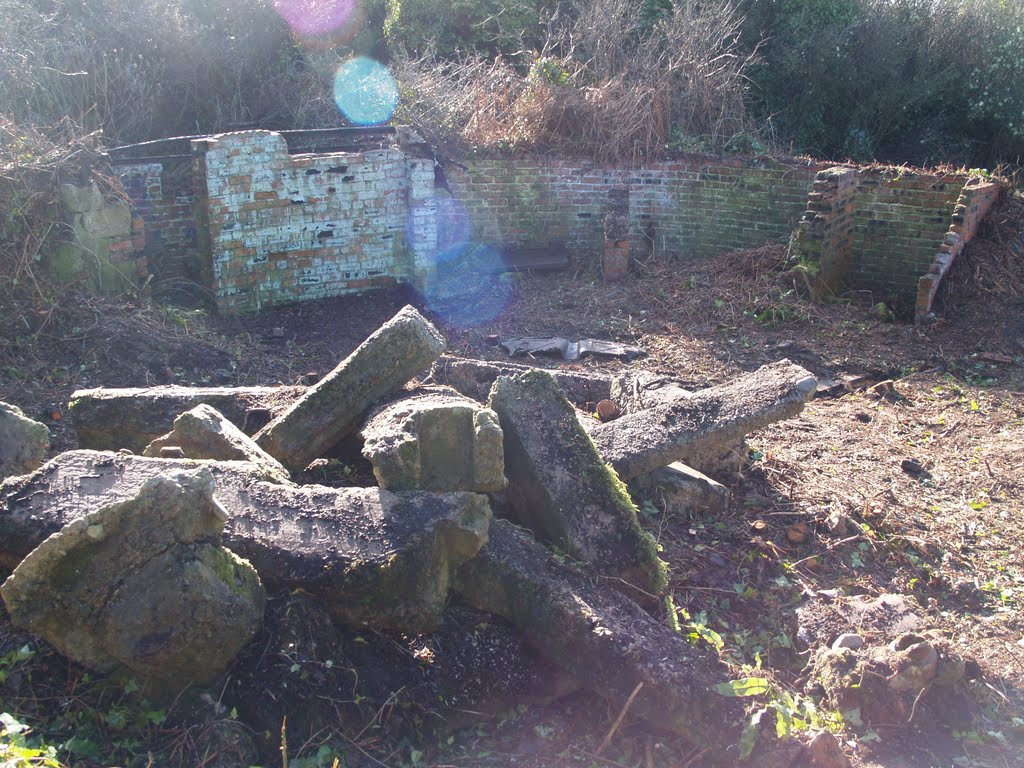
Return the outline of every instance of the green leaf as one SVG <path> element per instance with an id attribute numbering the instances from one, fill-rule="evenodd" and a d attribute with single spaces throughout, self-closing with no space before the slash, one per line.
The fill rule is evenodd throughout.
<path id="1" fill-rule="evenodd" d="M 740 754 L 740 759 L 744 760 L 751 755 L 756 744 L 759 733 L 760 721 L 766 710 L 762 708 L 753 714 L 748 725 L 744 727 L 739 740 Z"/>
<path id="2" fill-rule="evenodd" d="M 747 697 L 761 695 L 768 693 L 769 689 L 769 682 L 767 678 L 748 677 L 741 679 L 719 684 L 715 686 L 715 691 L 721 695 L 728 697 Z"/>

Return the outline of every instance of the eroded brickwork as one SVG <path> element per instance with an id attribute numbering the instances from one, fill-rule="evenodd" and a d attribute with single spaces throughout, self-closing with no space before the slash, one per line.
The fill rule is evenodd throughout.
<path id="1" fill-rule="evenodd" d="M 693 158 L 653 164 L 641 169 L 597 167 L 590 162 L 518 157 L 474 160 L 465 167 L 448 172 L 453 194 L 466 208 L 478 239 L 505 246 L 562 242 L 582 254 L 603 252 L 603 222 L 614 190 L 627 190 L 630 239 L 638 256 L 653 252 L 657 257 L 704 258 L 732 249 L 756 247 L 768 241 L 787 239 L 806 207 L 807 197 L 819 166 L 779 163 L 765 159 L 725 159 Z"/>
<path id="2" fill-rule="evenodd" d="M 908 312 L 927 313 L 939 280 L 998 196 L 1000 185 L 981 181 L 964 187 L 967 176 L 844 166 L 830 168 L 801 161 L 692 157 L 635 168 L 599 167 L 588 161 L 531 157 L 478 157 L 440 169 L 422 150 L 397 145 L 358 151 L 292 155 L 280 133 L 248 131 L 194 140 L 190 159 L 122 166 L 122 179 L 146 225 L 146 256 L 157 279 L 187 278 L 210 288 L 223 312 L 246 312 L 277 304 L 336 295 L 399 282 L 427 284 L 440 250 L 468 240 L 501 249 L 557 244 L 612 278 L 622 277 L 634 260 L 707 258 L 726 251 L 788 240 L 792 235 L 795 259 L 823 292 L 864 289 Z"/>
<path id="3" fill-rule="evenodd" d="M 420 201 L 433 194 L 433 161 L 407 158 L 398 148 L 366 152 L 291 156 L 281 134 L 254 130 L 193 141 L 194 152 L 201 156 L 206 180 L 199 204 L 205 211 L 209 253 L 219 307 L 228 312 L 252 311 L 275 304 L 336 295 L 394 283 L 412 277 L 416 268 L 407 245 L 407 237 L 420 253 L 430 251 L 430 229 L 424 215 L 410 217 L 410 201 Z"/>
<path id="4" fill-rule="evenodd" d="M 116 170 L 136 213 L 145 222 L 145 239 L 144 256 L 158 292 L 174 283 L 205 282 L 198 247 L 193 171 L 191 159 L 185 159 L 119 165 Z"/>
<path id="5" fill-rule="evenodd" d="M 952 173 L 933 174 L 901 169 L 838 167 L 819 172 L 807 208 L 793 241 L 795 260 L 806 268 L 818 290 L 838 294 L 851 289 L 868 292 L 872 302 L 885 302 L 905 317 L 920 320 L 929 312 L 941 278 L 999 197 L 1003 186 L 998 182 Z"/>

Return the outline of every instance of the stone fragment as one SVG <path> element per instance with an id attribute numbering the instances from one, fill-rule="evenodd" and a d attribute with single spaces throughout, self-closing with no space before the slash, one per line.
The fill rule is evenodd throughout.
<path id="1" fill-rule="evenodd" d="M 127 499 L 106 503 L 67 524 L 32 551 L 18 566 L 0 589 L 12 622 L 44 637 L 67 657 L 103 673 L 123 668 L 164 688 L 180 688 L 189 682 L 205 684 L 224 671 L 235 654 L 252 638 L 261 625 L 265 602 L 264 589 L 253 567 L 218 544 L 225 517 L 213 498 L 214 478 L 208 469 L 168 473 L 148 479 Z"/>
<path id="2" fill-rule="evenodd" d="M 225 547 L 252 563 L 265 584 L 272 588 L 303 589 L 322 598 L 338 620 L 415 631 L 430 628 L 439 621 L 453 570 L 476 553 L 486 540 L 491 511 L 486 496 L 470 493 L 389 492 L 376 488 L 335 488 L 264 483 L 260 472 L 248 462 L 156 459 L 109 452 L 71 451 L 60 455 L 32 474 L 0 485 L 0 566 L 13 567 L 41 541 L 67 523 L 102 506 L 130 499 L 147 480 L 178 469 L 207 468 L 217 480 L 216 498 L 228 517 L 223 538 Z"/>
<path id="3" fill-rule="evenodd" d="M 621 708 L 639 683 L 644 683 L 628 711 L 658 727 L 682 735 L 700 747 L 708 748 L 724 758 L 738 739 L 743 709 L 741 700 L 719 695 L 713 688 L 729 679 L 728 671 L 709 646 L 693 645 L 657 621 L 621 593 L 602 587 L 581 571 L 556 559 L 529 535 L 505 520 L 494 520 L 488 545 L 459 569 L 454 587 L 474 607 L 501 615 L 513 623 L 528 642 L 542 654 L 576 677 L 581 684 L 608 700 L 612 711 Z"/>
<path id="4" fill-rule="evenodd" d="M 381 488 L 392 490 L 405 490 L 498 492 L 505 487 L 502 435 L 497 416 L 492 410 L 446 387 L 418 391 L 380 408 L 368 420 L 361 433 L 364 440 L 363 455 L 373 464 L 374 473 Z"/>
<path id="5" fill-rule="evenodd" d="M 265 451 L 279 460 L 291 470 L 300 471 L 357 427 L 368 407 L 384 397 L 398 390 L 414 376 L 428 367 L 444 349 L 446 343 L 440 332 L 411 306 L 406 306 L 365 341 L 332 371 L 256 435 L 256 441 Z"/>
<path id="6" fill-rule="evenodd" d="M 170 432 L 150 443 L 143 452 L 144 456 L 159 458 L 178 458 L 178 456 L 165 454 L 170 449 L 179 448 L 183 458 L 250 462 L 261 470 L 267 480 L 287 483 L 290 479 L 288 472 L 279 462 L 264 451 L 242 431 L 211 406 L 202 404 L 176 417 Z"/>
<path id="7" fill-rule="evenodd" d="M 49 446 L 49 431 L 46 425 L 28 418 L 18 406 L 0 402 L 0 480 L 9 476 L 23 474 L 37 469 L 43 462 Z"/>
<path id="8" fill-rule="evenodd" d="M 594 428 L 589 432 L 601 456 L 613 466 L 623 480 L 629 480 L 680 460 L 692 466 L 695 459 L 721 452 L 724 448 L 741 440 L 747 434 L 777 421 L 797 415 L 815 391 L 816 380 L 809 372 L 786 359 L 763 367 L 728 384 L 703 390 L 684 400 L 639 411 Z"/>
<path id="9" fill-rule="evenodd" d="M 694 393 L 667 377 L 650 371 L 634 371 L 628 370 L 612 378 L 610 396 L 620 407 L 626 415 L 648 408 L 668 404 L 689 398 Z"/>
<path id="10" fill-rule="evenodd" d="M 519 364 L 465 359 L 444 355 L 435 362 L 431 369 L 428 382 L 450 386 L 466 396 L 483 403 L 487 402 L 493 384 L 499 376 L 509 376 L 530 371 L 533 367 Z M 607 376 L 590 372 L 555 369 L 545 370 L 553 376 L 559 387 L 570 401 L 580 407 L 588 403 L 595 403 L 609 398 L 611 382 Z"/>
<path id="11" fill-rule="evenodd" d="M 159 386 L 147 388 L 110 389 L 102 388 L 75 391 L 71 396 L 70 413 L 80 448 L 96 450 L 118 450 L 124 448 L 140 454 L 149 443 L 170 431 L 177 416 L 201 404 L 210 405 L 244 431 L 248 413 L 253 410 L 266 409 L 273 413 L 279 413 L 305 393 L 305 387 L 278 387 L 198 388 L 175 386 Z"/>
<path id="12" fill-rule="evenodd" d="M 650 593 L 659 593 L 665 586 L 664 564 L 659 560 L 653 538 L 639 527 L 636 509 L 623 484 L 605 464 L 577 420 L 577 415 L 550 375 L 540 369 L 510 377 L 499 377 L 491 391 L 490 406 L 498 415 L 504 435 L 505 468 L 509 480 L 508 499 L 516 519 L 536 533 L 538 537 L 591 564 L 599 573 L 624 579 Z"/>
<path id="13" fill-rule="evenodd" d="M 863 637 L 854 633 L 844 633 L 835 640 L 831 646 L 834 651 L 843 648 L 847 648 L 853 650 L 858 650 L 863 647 L 865 642 Z"/>
<path id="14" fill-rule="evenodd" d="M 729 490 L 723 485 L 680 462 L 675 462 L 649 474 L 641 476 L 631 481 L 630 485 L 638 495 L 652 500 L 655 506 L 671 514 L 683 514 L 698 511 L 717 515 L 726 512 L 729 502 Z"/>
<path id="15" fill-rule="evenodd" d="M 849 768 L 850 760 L 843 752 L 835 735 L 828 731 L 821 731 L 813 737 L 807 746 L 807 755 L 811 766 L 815 768 Z"/>

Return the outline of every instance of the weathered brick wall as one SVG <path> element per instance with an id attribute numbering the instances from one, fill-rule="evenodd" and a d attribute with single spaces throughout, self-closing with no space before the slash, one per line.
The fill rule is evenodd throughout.
<path id="1" fill-rule="evenodd" d="M 915 305 L 915 320 L 920 321 L 931 311 L 932 304 L 941 281 L 965 246 L 977 233 L 979 226 L 985 217 L 998 202 L 1004 190 L 1002 184 L 979 177 L 974 177 L 964 186 L 957 200 L 952 216 L 952 222 L 929 266 L 927 273 L 919 279 Z"/>
<path id="2" fill-rule="evenodd" d="M 198 200 L 219 308 L 229 312 L 256 310 L 273 304 L 338 295 L 413 277 L 419 266 L 414 255 L 431 251 L 432 207 L 415 203 L 433 197 L 433 161 L 407 157 L 400 149 L 290 156 L 282 135 L 260 130 L 193 140 L 197 172 L 206 182 Z"/>
<path id="3" fill-rule="evenodd" d="M 205 283 L 208 277 L 203 274 L 198 249 L 193 172 L 191 158 L 132 164 L 120 164 L 116 169 L 125 190 L 131 199 L 135 213 L 145 222 L 145 257 L 157 291 L 184 283 Z"/>
<path id="4" fill-rule="evenodd" d="M 867 289 L 903 308 L 926 312 L 942 275 L 998 195 L 999 187 L 980 183 L 964 188 L 966 176 L 749 159 L 689 157 L 636 168 L 601 167 L 586 161 L 523 156 L 480 158 L 446 168 L 449 191 L 436 187 L 434 160 L 407 146 L 349 147 L 334 153 L 291 155 L 281 133 L 248 131 L 193 140 L 189 158 L 180 151 L 158 162 L 120 162 L 122 180 L 146 226 L 146 255 L 157 280 L 191 279 L 211 289 L 224 312 L 254 311 L 273 304 L 337 295 L 401 281 L 426 284 L 442 247 L 470 239 L 499 249 L 560 243 L 582 258 L 602 259 L 607 274 L 609 254 L 624 273 L 631 257 L 700 258 L 790 238 L 798 222 L 793 249 L 826 290 Z M 612 240 L 604 229 L 613 210 L 617 219 Z"/>
<path id="5" fill-rule="evenodd" d="M 517 157 L 472 160 L 465 169 L 449 169 L 448 177 L 454 197 L 465 205 L 477 239 L 504 247 L 559 241 L 583 254 L 599 254 L 603 247 L 603 221 L 613 195 L 626 191 L 632 239 L 640 252 L 649 246 L 657 256 L 706 257 L 732 249 L 754 247 L 771 240 L 786 240 L 803 211 L 818 166 L 779 163 L 770 160 L 693 158 L 653 164 L 641 169 L 599 167 L 585 161 Z"/>
<path id="6" fill-rule="evenodd" d="M 1001 183 L 954 173 L 935 174 L 897 169 L 861 169 L 841 166 L 820 171 L 805 214 L 793 240 L 794 255 L 811 270 L 818 290 L 839 293 L 851 289 L 871 291 L 873 302 L 887 302 L 904 316 L 920 320 L 930 311 L 939 283 L 963 247 L 976 233 L 978 225 L 1002 194 Z"/>
<path id="7" fill-rule="evenodd" d="M 950 225 L 954 207 L 966 180 L 963 175 L 947 174 L 937 175 L 886 170 L 859 171 L 855 207 L 850 280 L 858 288 L 872 290 L 879 301 L 887 300 L 904 309 L 913 307 L 917 296 L 919 280 L 928 270 Z"/>
<path id="8" fill-rule="evenodd" d="M 854 222 L 856 207 L 857 173 L 854 168 L 834 167 L 818 172 L 808 199 L 807 209 L 794 235 L 793 248 L 798 262 L 806 271 L 809 283 L 818 295 L 824 294 L 845 282 L 849 273 L 852 256 Z"/>

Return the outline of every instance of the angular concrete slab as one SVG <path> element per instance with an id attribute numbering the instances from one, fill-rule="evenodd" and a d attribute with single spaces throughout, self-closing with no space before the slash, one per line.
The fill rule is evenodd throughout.
<path id="1" fill-rule="evenodd" d="M 435 362 L 431 369 L 428 382 L 450 386 L 466 396 L 483 403 L 487 402 L 493 382 L 500 376 L 510 376 L 536 369 L 535 367 L 512 363 L 466 359 L 443 355 Z M 543 369 L 552 375 L 559 387 L 571 402 L 579 406 L 608 399 L 612 381 L 605 374 L 557 369 Z"/>
<path id="2" fill-rule="evenodd" d="M 130 499 L 107 504 L 67 524 L 32 551 L 2 586 L 3 601 L 14 623 L 43 637 L 68 657 L 102 673 L 124 668 L 141 677 L 178 690 L 190 682 L 206 684 L 222 672 L 261 626 L 266 600 L 264 589 L 253 567 L 218 544 L 225 517 L 213 499 L 214 478 L 207 468 L 156 476 L 144 482 Z"/>
<path id="3" fill-rule="evenodd" d="M 594 583 L 592 578 L 554 558 L 548 550 L 506 520 L 494 520 L 488 545 L 459 569 L 454 588 L 474 607 L 501 615 L 513 623 L 536 650 L 575 676 L 580 683 L 609 701 L 610 712 L 622 707 L 640 682 L 642 686 L 628 712 L 662 729 L 680 734 L 702 748 L 711 749 L 718 758 L 737 757 L 730 750 L 737 742 L 743 718 L 742 700 L 720 696 L 713 687 L 729 680 L 729 670 L 720 662 L 709 644 L 693 644 L 654 619 L 624 595 Z"/>
<path id="4" fill-rule="evenodd" d="M 242 431 L 211 406 L 202 404 L 176 417 L 171 432 L 151 442 L 143 452 L 143 456 L 159 458 L 163 448 L 177 447 L 181 449 L 185 458 L 230 461 L 247 461 L 260 468 L 267 481 L 288 483 L 291 477 L 283 465 L 264 451 Z"/>
<path id="5" fill-rule="evenodd" d="M 490 407 L 498 414 L 504 434 L 505 465 L 509 483 L 507 496 L 518 522 L 533 530 L 542 539 L 591 565 L 597 572 L 624 580 L 656 595 L 665 587 L 664 564 L 658 559 L 655 542 L 638 524 L 636 509 L 623 485 L 605 463 L 578 422 L 575 412 L 550 375 L 538 369 L 511 377 L 498 377 L 490 396 Z"/>
<path id="6" fill-rule="evenodd" d="M 258 412 L 281 413 L 307 391 L 305 387 L 276 387 L 200 388 L 173 386 L 158 386 L 149 388 L 97 389 L 79 390 L 73 393 L 70 400 L 70 414 L 80 448 L 96 450 L 117 450 L 124 448 L 140 454 L 149 443 L 170 432 L 177 416 L 202 404 L 212 406 L 237 427 L 251 434 L 267 422 L 261 422 L 248 430 L 246 426 L 247 414 Z"/>
<path id="7" fill-rule="evenodd" d="M 0 485 L 0 566 L 13 567 L 51 533 L 97 508 L 130 499 L 146 481 L 175 470 L 207 468 L 216 480 L 215 497 L 229 515 L 224 531 L 224 546 L 253 564 L 264 583 L 273 588 L 301 588 L 322 598 L 338 620 L 419 632 L 438 624 L 453 571 L 485 544 L 491 511 L 486 496 L 469 493 L 388 492 L 377 488 L 334 488 L 266 483 L 252 465 L 242 462 L 155 459 L 108 452 L 74 451 L 59 455 L 34 473 Z"/>
<path id="8" fill-rule="evenodd" d="M 49 431 L 46 425 L 28 418 L 18 406 L 0 402 L 0 480 L 13 475 L 18 475 L 33 471 L 42 464 L 49 446 Z"/>
<path id="9" fill-rule="evenodd" d="M 662 509 L 669 514 L 687 514 L 693 512 L 720 514 L 727 510 L 729 501 L 729 490 L 725 486 L 700 472 L 680 462 L 675 462 L 649 474 L 640 476 L 630 482 L 630 488 L 653 502 L 658 509 Z"/>
<path id="10" fill-rule="evenodd" d="M 444 350 L 445 341 L 441 333 L 411 306 L 406 306 L 372 335 L 332 371 L 256 435 L 256 443 L 291 470 L 301 471 L 314 459 L 322 455 L 348 433 L 354 431 L 371 405 L 401 388 L 418 373 L 425 370 Z"/>
<path id="11" fill-rule="evenodd" d="M 590 434 L 601 456 L 612 465 L 623 480 L 629 480 L 677 461 L 699 465 L 700 457 L 721 454 L 723 449 L 742 440 L 745 435 L 775 422 L 797 415 L 816 390 L 816 379 L 810 372 L 788 360 L 782 360 L 739 377 L 731 383 L 696 392 L 688 399 L 639 411 L 593 428 Z"/>
<path id="12" fill-rule="evenodd" d="M 361 432 L 364 442 L 363 455 L 372 463 L 379 486 L 391 490 L 404 490 L 498 492 L 505 488 L 502 434 L 496 413 L 449 388 L 422 389 L 378 409 L 368 420 Z"/>
<path id="13" fill-rule="evenodd" d="M 642 409 L 668 404 L 689 398 L 693 393 L 669 378 L 649 371 L 637 370 L 639 371 L 625 371 L 612 378 L 609 399 L 616 403 L 624 414 L 634 413 Z"/>

